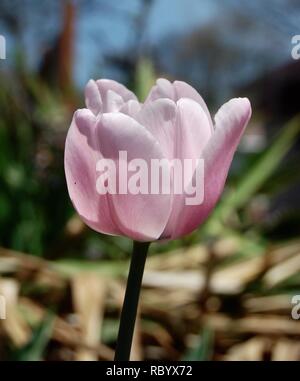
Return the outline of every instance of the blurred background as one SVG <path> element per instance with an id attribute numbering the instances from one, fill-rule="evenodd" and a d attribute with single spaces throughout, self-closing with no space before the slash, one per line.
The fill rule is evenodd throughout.
<path id="1" fill-rule="evenodd" d="M 300 33 L 300 3 L 296 0 L 274 0 L 243 2 L 235 0 L 128 0 L 124 1 L 92 0 L 62 1 L 0 0 L 0 34 L 6 37 L 6 60 L 0 59 L 0 295 L 0 360 L 109 360 L 113 356 L 132 243 L 124 238 L 103 236 L 82 225 L 69 200 L 64 176 L 63 159 L 64 142 L 74 110 L 83 107 L 83 87 L 90 78 L 111 78 L 126 84 L 142 100 L 157 77 L 186 80 L 202 94 L 213 115 L 221 104 L 234 96 L 248 96 L 253 104 L 253 117 L 236 154 L 222 198 L 207 222 L 191 235 L 182 240 L 152 245 L 146 268 L 131 359 L 167 360 L 300 360 L 300 324 L 295 297 L 300 294 L 300 174 L 299 167 L 300 101 L 300 60 L 292 58 L 292 37 Z"/>

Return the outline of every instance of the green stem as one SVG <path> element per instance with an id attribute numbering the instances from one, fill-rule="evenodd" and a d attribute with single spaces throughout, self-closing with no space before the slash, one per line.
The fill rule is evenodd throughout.
<path id="1" fill-rule="evenodd" d="M 127 284 L 123 306 L 121 314 L 119 330 L 115 355 L 115 361 L 129 361 L 131 348 L 132 340 L 136 318 L 138 304 L 143 274 L 148 250 L 150 243 L 148 242 L 143 243 L 134 241 L 133 245 L 133 249 Z"/>

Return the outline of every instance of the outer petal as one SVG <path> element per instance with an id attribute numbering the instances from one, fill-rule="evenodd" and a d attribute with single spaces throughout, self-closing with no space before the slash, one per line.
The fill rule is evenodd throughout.
<path id="1" fill-rule="evenodd" d="M 234 153 L 251 116 L 251 106 L 248 98 L 235 98 L 226 103 L 220 108 L 215 117 L 216 127 L 214 134 L 205 148 L 203 154 L 205 172 L 204 177 L 204 202 L 200 205 L 191 206 L 185 205 L 185 197 L 181 197 L 177 206 L 181 210 L 179 218 L 173 220 L 173 230 L 171 236 L 172 239 L 188 234 L 198 227 L 207 217 L 217 202 L 222 192 L 233 157 Z"/>
<path id="2" fill-rule="evenodd" d="M 169 218 L 171 203 L 169 194 L 140 194 L 133 195 L 130 191 L 126 194 L 109 195 L 110 205 L 114 213 L 114 219 L 118 225 L 123 234 L 136 240 L 147 241 L 155 240 L 160 237 Z M 98 123 L 98 133 L 101 151 L 104 157 L 108 159 L 113 159 L 117 164 L 120 151 L 127 151 L 127 162 L 129 162 L 134 159 L 144 159 L 150 169 L 151 163 L 151 159 L 157 159 L 162 160 L 164 156 L 158 143 L 146 128 L 125 114 L 119 113 L 109 113 L 103 115 Z M 132 177 L 131 171 L 128 178 Z"/>
<path id="3" fill-rule="evenodd" d="M 119 230 L 112 221 L 106 195 L 99 195 L 96 191 L 96 162 L 102 157 L 97 144 L 96 123 L 96 119 L 90 110 L 82 109 L 75 113 L 67 136 L 65 148 L 65 171 L 68 189 L 71 200 L 78 213 L 87 225 L 99 232 L 107 234 L 120 234 Z"/>
<path id="4" fill-rule="evenodd" d="M 212 135 L 207 116 L 202 107 L 192 99 L 182 98 L 177 103 L 176 137 L 176 150 L 175 157 L 183 159 L 198 159 L 207 143 Z"/>
<path id="5" fill-rule="evenodd" d="M 192 165 L 196 167 L 196 161 L 202 154 L 202 152 L 211 137 L 211 131 L 208 119 L 204 111 L 200 105 L 191 99 L 182 98 L 177 103 L 177 115 L 175 129 L 175 135 L 173 139 L 175 143 L 175 150 L 174 157 L 182 160 L 182 165 L 184 165 L 184 160 L 189 159 L 193 160 Z M 172 235 L 175 221 L 181 218 L 180 215 L 182 211 L 182 195 L 178 194 L 174 194 L 172 200 L 172 211 L 167 225 L 164 232 L 165 237 Z M 184 175 L 184 183 L 187 184 L 192 180 L 193 174 L 192 170 L 190 174 L 186 173 Z"/>
<path id="6" fill-rule="evenodd" d="M 173 85 L 175 89 L 176 98 L 178 99 L 183 98 L 188 98 L 193 100 L 200 104 L 200 105 L 206 114 L 208 120 L 212 131 L 213 129 L 213 124 L 211 118 L 210 113 L 205 102 L 198 92 L 191 86 L 185 82 L 181 81 L 175 81 Z"/>
<path id="7" fill-rule="evenodd" d="M 175 103 L 169 99 L 158 99 L 152 102 L 149 102 L 143 105 L 141 110 L 136 117 L 137 121 L 147 128 L 155 138 L 158 142 L 165 156 L 169 159 L 173 159 L 175 151 L 175 142 L 176 130 L 175 126 L 176 118 L 177 108 Z"/>

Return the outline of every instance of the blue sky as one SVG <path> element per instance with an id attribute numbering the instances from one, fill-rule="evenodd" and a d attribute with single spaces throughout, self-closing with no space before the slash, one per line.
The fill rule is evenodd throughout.
<path id="1" fill-rule="evenodd" d="M 216 23 L 223 17 L 236 11 L 246 15 L 252 14 L 257 25 L 257 32 L 247 38 L 247 41 L 240 41 L 243 37 L 237 35 L 231 36 L 237 43 L 249 45 L 249 49 L 258 48 L 269 57 L 271 66 L 289 59 L 291 47 L 290 40 L 293 34 L 300 33 L 300 17 L 299 7 L 292 6 L 293 13 L 286 6 L 287 2 L 291 3 L 291 0 L 267 0 L 263 2 L 257 1 L 247 3 L 242 3 L 237 0 L 154 0 L 145 30 L 144 41 L 148 44 L 155 46 L 168 36 L 182 34 L 203 26 L 211 22 Z M 122 12 L 128 12 L 128 17 L 121 17 L 119 13 L 112 13 L 111 17 L 106 14 L 101 15 L 97 13 L 79 19 L 77 31 L 77 56 L 80 57 L 75 68 L 75 75 L 78 84 L 82 85 L 91 77 L 102 75 L 101 54 L 108 52 L 117 52 L 123 50 L 133 41 L 133 25 L 131 21 L 139 11 L 141 4 L 141 0 L 127 0 L 116 3 Z M 266 30 L 279 42 L 270 53 Z M 105 4 L 108 0 L 102 0 Z"/>
<path id="2" fill-rule="evenodd" d="M 265 54 L 270 67 L 281 61 L 290 59 L 291 41 L 292 34 L 300 34 L 300 7 L 292 4 L 292 0 L 272 0 L 245 2 L 233 0 L 154 0 L 145 30 L 144 43 L 155 46 L 168 37 L 186 33 L 209 24 L 218 26 L 219 20 L 237 11 L 252 16 L 257 24 L 256 31 L 245 40 L 245 36 L 233 35 L 229 36 L 238 44 L 244 44 L 248 49 L 259 48 L 263 56 Z M 81 87 L 92 77 L 99 77 L 106 74 L 103 68 L 103 58 L 106 53 L 117 53 L 128 48 L 134 39 L 134 17 L 139 13 L 142 2 L 141 0 L 125 0 L 121 1 L 101 0 L 96 0 L 97 8 L 78 12 L 76 20 L 75 58 L 74 77 L 77 85 Z M 47 18 L 39 19 L 32 8 L 28 7 L 22 16 L 25 32 L 22 38 L 26 48 L 26 58 L 29 66 L 36 67 L 40 61 L 44 51 L 57 33 L 62 19 L 62 12 L 58 11 Z M 7 60 L 0 63 L 2 67 L 9 66 L 13 61 L 15 43 L 7 33 Z M 270 51 L 269 40 L 265 30 L 273 36 L 278 43 Z M 47 0 L 59 8 L 63 2 Z M 42 28 L 46 28 L 48 22 L 48 33 L 41 33 Z M 103 10 L 103 6 L 111 8 L 110 12 Z M 219 37 L 225 41 L 225 32 Z M 0 35 L 7 32 L 2 30 L 0 25 Z M 253 71 L 257 70 L 253 63 Z M 287 7 L 288 2 L 292 8 Z"/>
<path id="3" fill-rule="evenodd" d="M 126 48 L 133 38 L 131 17 L 121 17 L 118 13 L 114 16 L 110 17 L 106 15 L 95 14 L 80 18 L 77 27 L 77 48 L 76 55 L 80 57 L 75 68 L 75 76 L 80 84 L 85 83 L 89 77 L 97 75 L 97 64 L 101 72 L 101 63 L 97 61 L 97 57 L 106 52 L 112 52 L 121 51 Z M 194 28 L 202 25 L 215 17 L 220 8 L 217 6 L 215 1 L 184 0 L 155 0 L 149 16 L 148 22 L 145 28 L 145 41 L 154 46 L 166 37 L 174 33 L 183 33 Z M 123 4 L 121 9 L 126 11 L 133 16 L 138 12 L 141 4 L 139 0 L 126 0 Z"/>

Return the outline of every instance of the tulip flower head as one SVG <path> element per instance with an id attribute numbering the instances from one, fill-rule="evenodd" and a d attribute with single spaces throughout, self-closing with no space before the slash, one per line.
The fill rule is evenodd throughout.
<path id="1" fill-rule="evenodd" d="M 75 112 L 66 140 L 65 151 L 65 170 L 69 194 L 75 208 L 85 223 L 93 229 L 101 233 L 126 236 L 138 241 L 153 241 L 163 239 L 175 239 L 190 233 L 204 222 L 221 196 L 233 156 L 251 115 L 251 106 L 248 98 L 235 98 L 226 103 L 218 110 L 213 121 L 204 101 L 197 91 L 185 82 L 177 81 L 172 83 L 165 79 L 159 79 L 142 105 L 134 94 L 121 84 L 111 80 L 102 79 L 95 81 L 90 79 L 85 90 L 86 107 Z"/>

